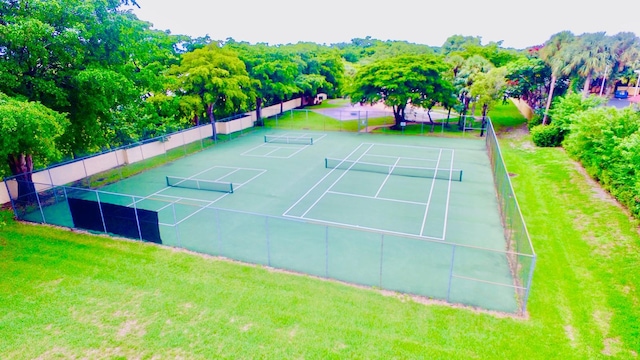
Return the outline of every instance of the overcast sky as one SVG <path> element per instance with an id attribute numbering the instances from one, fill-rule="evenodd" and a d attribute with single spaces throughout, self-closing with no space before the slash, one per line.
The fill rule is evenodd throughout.
<path id="1" fill-rule="evenodd" d="M 403 40 L 440 47 L 449 36 L 457 34 L 468 36 L 481 36 L 483 44 L 493 41 L 503 41 L 503 47 L 523 48 L 543 43 L 553 34 L 567 29 L 577 35 L 587 32 L 605 31 L 609 36 L 625 30 L 640 35 L 640 0 L 624 0 L 600 2 L 570 0 L 536 0 L 532 1 L 484 0 L 385 0 L 317 0 L 313 1 L 287 0 L 228 0 L 224 1 L 188 0 L 136 0 L 142 8 L 133 10 L 140 19 L 151 22 L 155 29 L 169 30 L 174 34 L 183 34 L 195 37 L 209 35 L 212 39 L 221 40 L 231 37 L 237 41 L 264 42 L 274 45 L 307 41 L 323 44 L 350 42 L 352 38 L 369 36 L 382 40 Z"/>

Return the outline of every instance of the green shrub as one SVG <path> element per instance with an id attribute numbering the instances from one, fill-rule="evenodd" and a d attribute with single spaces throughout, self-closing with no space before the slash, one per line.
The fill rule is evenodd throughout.
<path id="1" fill-rule="evenodd" d="M 561 129 L 553 124 L 549 125 L 537 125 L 532 128 L 531 129 L 532 140 L 536 146 L 541 147 L 555 147 L 560 146 L 564 137 Z"/>

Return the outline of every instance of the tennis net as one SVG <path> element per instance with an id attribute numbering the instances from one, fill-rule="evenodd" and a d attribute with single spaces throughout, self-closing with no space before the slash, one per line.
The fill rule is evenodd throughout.
<path id="1" fill-rule="evenodd" d="M 268 135 L 264 135 L 264 143 L 281 143 L 294 144 L 313 145 L 313 138 L 309 137 L 296 137 L 284 136 Z"/>
<path id="2" fill-rule="evenodd" d="M 325 168 L 334 169 L 360 171 L 405 176 L 438 179 L 456 181 L 462 181 L 462 175 L 463 171 L 459 169 L 431 168 L 407 166 L 396 166 L 392 165 L 352 161 L 341 159 L 325 158 Z"/>
<path id="3" fill-rule="evenodd" d="M 214 191 L 230 193 L 233 193 L 233 184 L 229 182 L 222 182 L 216 181 L 185 178 L 170 176 L 166 176 L 166 180 L 167 186 L 186 188 L 202 190 Z"/>

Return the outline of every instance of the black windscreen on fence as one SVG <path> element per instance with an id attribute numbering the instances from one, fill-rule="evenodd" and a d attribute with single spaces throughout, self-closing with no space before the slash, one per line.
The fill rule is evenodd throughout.
<path id="1" fill-rule="evenodd" d="M 158 216 L 157 212 L 148 210 L 124 206 L 74 198 L 68 198 L 68 202 L 75 227 L 93 231 L 110 233 L 134 239 L 139 239 L 160 244 L 162 243 L 160 236 Z"/>

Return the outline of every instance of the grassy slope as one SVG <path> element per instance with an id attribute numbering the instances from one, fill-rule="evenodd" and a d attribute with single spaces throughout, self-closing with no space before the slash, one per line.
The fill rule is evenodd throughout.
<path id="1" fill-rule="evenodd" d="M 509 136 L 501 141 L 521 205 L 539 258 L 534 278 L 527 319 L 515 319 L 438 305 L 422 305 L 401 297 L 384 296 L 373 290 L 365 290 L 301 276 L 290 275 L 132 242 L 82 235 L 67 231 L 6 221 L 0 232 L 0 349 L 3 358 L 32 358 L 36 357 L 141 358 L 215 358 L 458 358 L 561 358 L 572 359 L 599 358 L 609 354 L 617 358 L 631 358 L 639 351 L 638 256 L 640 244 L 635 225 L 622 210 L 598 194 L 560 149 L 533 149 L 527 138 Z"/>

